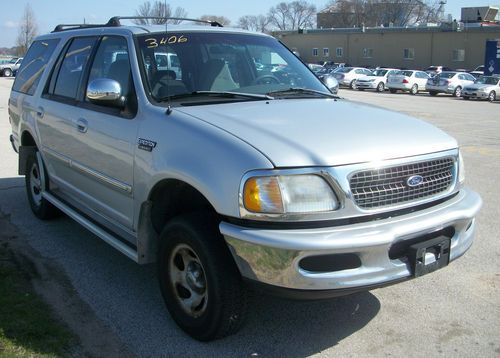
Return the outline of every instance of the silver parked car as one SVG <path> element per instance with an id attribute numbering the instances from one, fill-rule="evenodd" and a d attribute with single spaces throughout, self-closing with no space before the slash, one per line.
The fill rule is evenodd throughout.
<path id="1" fill-rule="evenodd" d="M 13 58 L 9 61 L 5 63 L 0 65 L 0 75 L 2 76 L 9 77 L 13 75 L 15 71 L 17 71 L 21 64 L 23 60 L 22 56 L 19 58 Z"/>
<path id="2" fill-rule="evenodd" d="M 379 92 L 383 92 L 386 88 L 387 78 L 391 75 L 395 74 L 400 70 L 394 69 L 376 69 L 369 75 L 361 77 L 356 80 L 356 87 L 358 90 L 373 89 Z"/>
<path id="3" fill-rule="evenodd" d="M 427 80 L 428 81 L 430 77 L 427 73 L 423 71 L 411 70 L 403 70 L 389 76 L 387 82 L 387 87 L 391 93 L 395 93 L 399 90 L 415 95 L 420 91 L 426 91 Z"/>
<path id="4" fill-rule="evenodd" d="M 357 67 L 342 67 L 335 71 L 333 75 L 337 80 L 341 86 L 349 87 L 352 89 L 356 89 L 356 79 L 369 75 L 373 72 L 365 68 Z"/>
<path id="5" fill-rule="evenodd" d="M 463 72 L 441 72 L 441 73 L 428 80 L 426 87 L 429 92 L 430 96 L 435 96 L 439 93 L 451 94 L 455 97 L 460 97 L 462 93 L 462 89 L 466 86 L 473 84 L 475 80 L 475 77 L 467 73 Z"/>
<path id="6" fill-rule="evenodd" d="M 486 99 L 491 102 L 495 101 L 500 94 L 500 78 L 495 76 L 482 76 L 477 79 L 473 84 L 465 87 L 462 92 L 462 97 L 466 100 L 470 98 L 477 99 Z"/>
<path id="7" fill-rule="evenodd" d="M 60 210 L 138 264 L 156 263 L 161 294 L 173 320 L 192 337 L 206 341 L 234 334 L 243 323 L 247 309 L 247 289 L 255 287 L 289 297 L 308 299 L 326 298 L 397 283 L 436 271 L 462 256 L 472 245 L 481 198 L 464 184 L 465 167 L 456 140 L 429 124 L 405 115 L 339 99 L 290 51 L 272 36 L 236 29 L 228 29 L 213 21 L 210 26 L 178 25 L 158 26 L 122 26 L 123 18 L 117 17 L 102 25 L 58 25 L 52 33 L 38 37 L 31 46 L 15 80 L 9 102 L 12 146 L 19 154 L 19 175 L 24 175 L 30 210 L 40 219 L 52 219 Z M 156 54 L 176 53 L 182 76 L 174 76 L 169 68 L 159 69 Z"/>

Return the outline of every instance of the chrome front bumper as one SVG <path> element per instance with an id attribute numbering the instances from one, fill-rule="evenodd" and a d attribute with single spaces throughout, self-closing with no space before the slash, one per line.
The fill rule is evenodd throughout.
<path id="1" fill-rule="evenodd" d="M 456 196 L 438 205 L 412 213 L 381 220 L 349 225 L 324 228 L 275 230 L 271 229 L 248 228 L 222 222 L 220 228 L 243 277 L 269 285 L 298 290 L 346 290 L 375 286 L 412 277 L 412 271 L 406 259 L 389 259 L 389 251 L 393 243 L 414 238 L 435 232 L 444 228 L 453 227 L 455 232 L 451 240 L 450 262 L 466 252 L 472 243 L 475 230 L 475 217 L 482 204 L 480 195 L 464 187 Z M 362 264 L 358 268 L 329 272 L 311 272 L 303 269 L 298 265 L 302 259 L 310 255 L 347 254 L 357 254 Z"/>

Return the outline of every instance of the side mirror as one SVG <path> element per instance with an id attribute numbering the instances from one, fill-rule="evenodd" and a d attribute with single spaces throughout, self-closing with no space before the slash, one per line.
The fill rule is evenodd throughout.
<path id="1" fill-rule="evenodd" d="M 107 106 L 120 108 L 124 108 L 125 104 L 125 97 L 121 93 L 121 85 L 116 80 L 105 78 L 99 78 L 92 81 L 88 84 L 86 95 L 90 102 L 95 104 Z"/>
<path id="2" fill-rule="evenodd" d="M 326 87 L 334 94 L 337 94 L 339 88 L 339 84 L 336 78 L 329 74 L 328 74 L 321 77 L 321 80 Z"/>

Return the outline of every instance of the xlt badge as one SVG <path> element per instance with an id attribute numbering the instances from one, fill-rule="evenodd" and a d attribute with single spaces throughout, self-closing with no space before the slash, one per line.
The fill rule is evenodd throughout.
<path id="1" fill-rule="evenodd" d="M 151 152 L 156 146 L 157 144 L 158 143 L 147 139 L 139 138 L 138 141 L 138 148 L 146 151 Z"/>

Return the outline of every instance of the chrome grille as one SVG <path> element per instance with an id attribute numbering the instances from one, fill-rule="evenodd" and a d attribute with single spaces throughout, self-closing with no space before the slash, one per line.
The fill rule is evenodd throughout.
<path id="1" fill-rule="evenodd" d="M 359 207 L 369 209 L 390 206 L 430 197 L 443 192 L 449 189 L 453 182 L 454 164 L 454 159 L 450 158 L 439 159 L 384 168 L 362 171 L 355 174 L 351 177 L 350 182 L 351 191 L 356 203 Z M 416 175 L 422 176 L 423 180 L 421 184 L 415 187 L 410 187 L 407 183 L 408 178 Z"/>

